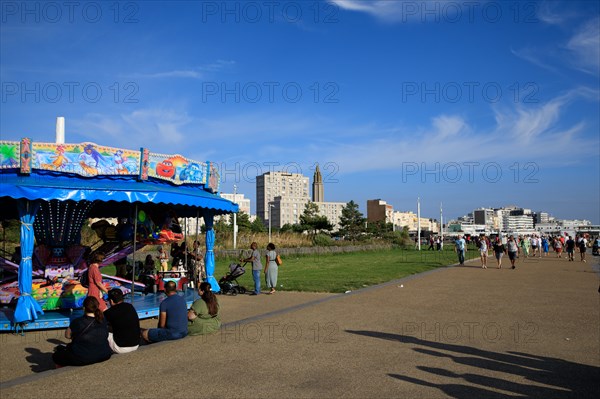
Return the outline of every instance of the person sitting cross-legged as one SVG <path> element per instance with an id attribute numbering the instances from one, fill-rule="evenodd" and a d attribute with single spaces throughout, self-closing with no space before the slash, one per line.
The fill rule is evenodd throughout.
<path id="1" fill-rule="evenodd" d="M 67 346 L 58 346 L 52 358 L 57 367 L 68 366 L 82 366 L 105 361 L 111 357 L 112 353 L 107 340 L 108 332 L 106 321 L 96 298 L 92 296 L 88 296 L 83 303 L 84 311 L 84 315 L 71 321 L 70 325 L 65 332 L 65 337 L 72 340 Z"/>
<path id="2" fill-rule="evenodd" d="M 183 338 L 188 334 L 188 329 L 187 306 L 185 299 L 177 294 L 176 285 L 175 281 L 168 281 L 165 285 L 165 292 L 168 297 L 161 302 L 159 310 L 159 319 L 157 328 L 142 330 L 142 336 L 145 341 L 150 342 L 159 342 L 167 340 L 175 340 Z"/>
<path id="3" fill-rule="evenodd" d="M 109 332 L 108 339 L 109 345 L 114 353 L 126 353 L 134 351 L 138 348 L 141 329 L 138 315 L 134 307 L 130 303 L 124 302 L 124 296 L 121 289 L 115 288 L 108 291 L 108 297 L 111 307 L 103 313 L 109 325 Z"/>
<path id="4" fill-rule="evenodd" d="M 215 295 L 211 290 L 210 284 L 206 282 L 202 282 L 198 288 L 198 292 L 200 296 L 192 305 L 188 312 L 188 318 L 190 322 L 188 327 L 189 335 L 200 335 L 213 333 L 219 330 L 221 326 L 221 323 L 219 315 L 219 305 Z"/>

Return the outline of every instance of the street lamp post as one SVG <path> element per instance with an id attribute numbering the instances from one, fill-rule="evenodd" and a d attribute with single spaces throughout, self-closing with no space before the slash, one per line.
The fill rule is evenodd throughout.
<path id="1" fill-rule="evenodd" d="M 272 222 L 272 215 L 271 208 L 275 207 L 270 203 L 269 202 L 269 207 L 268 211 L 269 217 L 269 224 L 268 228 L 269 244 L 271 241 L 271 234 L 272 228 L 271 230 Z"/>
<path id="2" fill-rule="evenodd" d="M 235 250 L 237 247 L 237 213 L 233 213 L 233 249 Z M 237 185 L 233 185 L 234 191 L 233 201 L 236 205 L 237 203 L 236 201 Z"/>
<path id="3" fill-rule="evenodd" d="M 418 197 L 417 208 L 417 231 L 418 229 L 417 236 L 417 240 L 418 240 L 417 244 L 417 248 L 420 252 L 421 248 L 421 233 L 420 214 L 420 197 Z"/>

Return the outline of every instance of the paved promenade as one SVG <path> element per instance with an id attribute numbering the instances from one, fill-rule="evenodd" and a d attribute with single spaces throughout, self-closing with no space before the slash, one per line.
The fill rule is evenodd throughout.
<path id="1" fill-rule="evenodd" d="M 1 335 L 0 398 L 61 398 L 65 396 L 90 398 L 153 397 L 192 398 L 200 397 L 257 398 L 512 398 L 600 398 L 600 309 L 599 278 L 591 265 L 599 259 L 589 256 L 588 263 L 571 262 L 553 257 L 520 260 L 516 271 L 508 268 L 496 269 L 494 260 L 486 271 L 478 267 L 479 261 L 469 262 L 466 266 L 446 268 L 347 294 L 335 295 L 279 292 L 274 295 L 220 297 L 223 318 L 226 323 L 221 332 L 208 337 L 189 337 L 180 341 L 147 346 L 134 353 L 114 356 L 108 362 L 80 368 L 69 368 L 39 372 L 50 367 L 50 350 L 61 338 L 62 331 L 30 333 L 24 337 Z"/>

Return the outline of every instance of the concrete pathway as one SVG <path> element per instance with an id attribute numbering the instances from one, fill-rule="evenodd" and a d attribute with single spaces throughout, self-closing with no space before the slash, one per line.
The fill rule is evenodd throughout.
<path id="1" fill-rule="evenodd" d="M 446 398 L 593 398 L 600 397 L 600 310 L 599 277 L 590 264 L 549 257 L 521 260 L 516 270 L 495 268 L 493 261 L 485 271 L 474 261 L 463 267 L 447 268 L 343 295 L 332 295 L 278 292 L 274 295 L 221 297 L 222 311 L 226 324 L 220 333 L 206 337 L 189 337 L 180 341 L 148 346 L 134 353 L 114 356 L 108 362 L 80 368 L 72 367 L 38 373 L 23 368 L 22 363 L 43 369 L 57 335 L 26 341 L 2 336 L 2 367 L 0 393 L 1 398 L 64 397 L 66 391 L 72 397 L 101 398 L 136 397 L 323 398 Z M 5 362 L 5 349 L 14 360 Z M 599 262 L 591 256 L 588 262 Z"/>

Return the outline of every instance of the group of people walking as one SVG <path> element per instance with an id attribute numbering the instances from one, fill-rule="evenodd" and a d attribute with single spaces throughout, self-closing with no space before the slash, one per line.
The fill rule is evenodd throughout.
<path id="1" fill-rule="evenodd" d="M 71 340 L 70 344 L 58 346 L 52 357 L 57 367 L 70 365 L 79 366 L 101 362 L 107 360 L 115 353 L 125 353 L 137 350 L 140 344 L 180 339 L 190 335 L 202 335 L 218 331 L 221 326 L 218 301 L 208 282 L 202 282 L 198 287 L 199 298 L 188 308 L 184 297 L 177 294 L 177 284 L 173 280 L 164 283 L 166 297 L 160 304 L 157 328 L 141 329 L 137 312 L 131 304 L 124 301 L 123 292 L 117 288 L 107 292 L 110 309 L 102 298 L 105 290 L 98 267 L 104 257 L 97 253 L 89 266 L 89 284 L 88 295 L 83 303 L 83 316 L 73 319 L 65 332 L 65 338 Z"/>
<path id="2" fill-rule="evenodd" d="M 584 235 L 568 236 L 539 236 L 535 234 L 531 236 L 526 235 L 517 237 L 509 236 L 505 242 L 498 236 L 494 239 L 493 244 L 488 236 L 484 235 L 475 238 L 475 243 L 478 249 L 480 256 L 482 269 L 487 269 L 487 260 L 489 255 L 489 251 L 492 250 L 497 263 L 497 269 L 502 268 L 502 259 L 505 254 L 508 255 L 512 269 L 516 269 L 516 261 L 521 255 L 525 258 L 532 257 L 542 257 L 542 253 L 547 257 L 551 247 L 555 252 L 558 258 L 562 258 L 563 248 L 567 254 L 568 261 L 574 261 L 574 253 L 576 248 L 579 250 L 581 262 L 586 262 L 586 256 L 588 241 Z M 458 255 L 458 260 L 460 265 L 464 265 L 465 255 L 467 248 L 465 239 L 460 235 L 455 242 L 455 250 Z"/>

